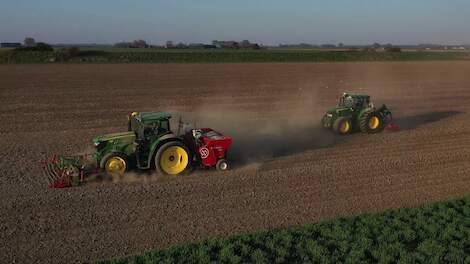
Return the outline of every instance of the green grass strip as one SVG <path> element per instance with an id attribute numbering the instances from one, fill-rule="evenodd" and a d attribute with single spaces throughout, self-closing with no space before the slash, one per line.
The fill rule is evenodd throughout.
<path id="1" fill-rule="evenodd" d="M 470 263 L 470 196 L 460 199 L 425 205 L 418 208 L 389 210 L 378 214 L 368 214 L 352 217 L 343 218 L 292 228 L 263 231 L 251 234 L 238 235 L 227 238 L 213 238 L 204 240 L 200 242 L 176 246 L 163 250 L 154 251 L 138 256 L 134 256 L 116 260 L 104 261 L 99 263 L 236 263 Z"/>
<path id="2" fill-rule="evenodd" d="M 0 63 L 7 64 L 36 63 L 230 63 L 275 62 L 334 62 L 357 61 L 415 61 L 438 60 L 466 60 L 470 59 L 470 52 L 426 52 L 422 51 L 390 52 L 373 52 L 357 51 L 353 52 L 341 51 L 292 50 L 262 50 L 258 51 L 226 50 L 216 50 L 212 51 L 202 50 L 176 50 L 132 51 L 85 50 L 80 52 L 79 56 L 64 60 L 60 51 L 46 52 L 23 51 L 23 52 L 8 51 L 0 52 Z"/>

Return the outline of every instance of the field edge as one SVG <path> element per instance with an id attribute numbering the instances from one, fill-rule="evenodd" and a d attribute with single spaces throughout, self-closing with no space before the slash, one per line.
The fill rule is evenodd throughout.
<path id="1" fill-rule="evenodd" d="M 234 235 L 227 238 L 215 237 L 203 240 L 199 242 L 173 246 L 167 249 L 152 251 L 144 254 L 112 260 L 103 260 L 96 262 L 101 264 L 148 263 L 183 263 L 189 260 L 198 263 L 218 262 L 241 263 L 253 262 L 262 263 L 278 263 L 325 262 L 329 263 L 344 262 L 355 263 L 363 261 L 372 262 L 390 263 L 397 260 L 407 262 L 412 261 L 461 263 L 470 261 L 470 256 L 466 252 L 470 247 L 470 196 L 463 197 L 442 202 L 425 204 L 419 207 L 411 208 L 390 209 L 380 213 L 371 214 L 369 213 L 323 221 L 298 227 L 264 230 L 249 234 Z"/>

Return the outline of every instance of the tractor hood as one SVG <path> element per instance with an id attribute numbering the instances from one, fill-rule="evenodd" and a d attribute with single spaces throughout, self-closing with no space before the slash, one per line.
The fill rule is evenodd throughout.
<path id="1" fill-rule="evenodd" d="M 116 140 L 121 141 L 125 140 L 126 141 L 134 141 L 136 136 L 134 132 L 130 131 L 131 132 L 124 132 L 107 134 L 95 137 L 93 140 L 94 144 L 102 142 L 112 141 Z"/>

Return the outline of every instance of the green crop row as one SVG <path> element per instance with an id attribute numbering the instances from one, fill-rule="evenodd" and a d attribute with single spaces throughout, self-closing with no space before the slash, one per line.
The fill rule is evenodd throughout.
<path id="1" fill-rule="evenodd" d="M 354 217 L 344 218 L 307 225 L 301 227 L 263 231 L 252 234 L 240 235 L 227 238 L 213 238 L 197 243 L 175 246 L 168 249 L 151 252 L 138 256 L 127 257 L 123 259 L 99 262 L 116 264 L 133 263 L 470 263 L 470 196 L 462 199 L 425 205 L 419 208 L 390 210 L 379 214 L 367 214 Z"/>
<path id="2" fill-rule="evenodd" d="M 355 51 L 326 51 L 304 50 L 287 50 L 233 51 L 209 51 L 203 50 L 199 51 L 195 50 L 171 51 L 158 50 L 154 51 L 107 51 L 103 50 L 99 51 L 88 50 L 80 52 L 78 56 L 64 60 L 63 54 L 59 51 L 47 52 L 28 52 L 30 51 L 17 52 L 9 51 L 0 53 L 0 63 L 62 63 L 66 62 L 73 63 L 233 63 L 256 62 L 324 62 L 347 61 L 402 61 L 425 60 L 455 60 L 470 59 L 470 53 L 464 52 L 420 52 L 416 51 L 402 52 L 377 52 Z"/>

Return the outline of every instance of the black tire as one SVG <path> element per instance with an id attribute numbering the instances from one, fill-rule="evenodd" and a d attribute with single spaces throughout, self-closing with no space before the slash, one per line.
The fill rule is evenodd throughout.
<path id="1" fill-rule="evenodd" d="M 227 161 L 228 160 L 222 159 L 221 159 L 217 161 L 216 165 L 216 169 L 220 171 L 225 171 L 229 169 L 229 165 Z"/>
<path id="2" fill-rule="evenodd" d="M 156 169 L 159 174 L 168 175 L 172 173 L 167 173 L 163 167 L 162 168 L 161 162 L 162 156 L 165 151 L 166 150 L 171 147 L 179 147 L 183 148 L 187 155 L 187 163 L 186 167 L 179 172 L 171 175 L 178 175 L 183 173 L 188 170 L 191 166 L 191 161 L 192 157 L 191 154 L 188 149 L 182 142 L 178 141 L 170 141 L 160 146 L 155 156 L 154 163 L 155 161 L 155 167 Z"/>
<path id="3" fill-rule="evenodd" d="M 384 122 L 383 117 L 379 112 L 371 110 L 367 110 L 366 113 L 365 111 L 359 121 L 359 127 L 361 131 L 362 132 L 370 134 L 379 133 L 383 131 L 384 127 Z M 373 119 L 377 120 L 376 122 L 372 121 Z"/>
<path id="4" fill-rule="evenodd" d="M 334 122 L 332 127 L 333 131 L 341 135 L 346 135 L 352 132 L 353 129 L 351 119 L 348 117 L 338 117 Z M 346 124 L 347 122 L 347 126 Z"/>

